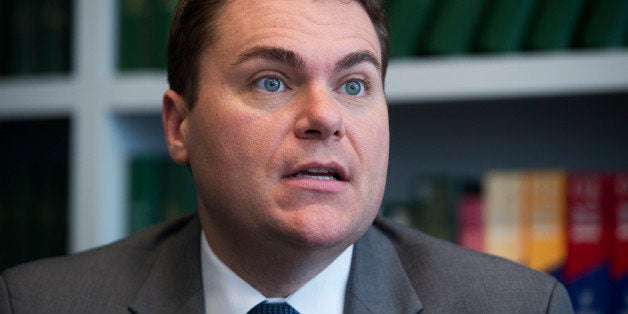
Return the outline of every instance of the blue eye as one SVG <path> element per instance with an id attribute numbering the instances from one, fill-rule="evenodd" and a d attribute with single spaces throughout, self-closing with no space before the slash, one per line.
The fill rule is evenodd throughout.
<path id="1" fill-rule="evenodd" d="M 286 89 L 284 83 L 279 79 L 275 77 L 263 77 L 254 83 L 254 86 L 260 90 L 271 93 L 274 93 L 283 91 Z"/>
<path id="2" fill-rule="evenodd" d="M 353 96 L 357 96 L 362 94 L 364 89 L 363 83 L 357 80 L 352 80 L 345 82 L 343 85 L 344 91 L 348 94 Z"/>

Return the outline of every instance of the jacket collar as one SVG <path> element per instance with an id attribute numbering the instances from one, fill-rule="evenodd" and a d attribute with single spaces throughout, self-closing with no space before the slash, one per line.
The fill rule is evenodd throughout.
<path id="1" fill-rule="evenodd" d="M 204 313 L 204 300 L 202 280 L 200 265 L 200 234 L 201 230 L 199 218 L 196 214 L 193 219 L 180 231 L 167 240 L 157 252 L 156 260 L 147 278 L 129 307 L 130 311 L 136 313 Z"/>
<path id="2" fill-rule="evenodd" d="M 418 313 L 423 307 L 403 267 L 395 249 L 387 238 L 375 227 L 371 227 L 362 238 L 355 243 L 351 270 L 345 300 L 345 313 Z"/>
<path id="3" fill-rule="evenodd" d="M 417 313 L 422 309 L 422 305 L 403 267 L 395 249 L 387 238 L 372 226 L 362 238 L 355 243 L 349 280 L 345 297 L 345 313 Z M 195 215 L 193 219 L 178 233 L 168 240 L 157 253 L 156 260 L 147 278 L 129 307 L 130 311 L 136 313 L 204 313 L 204 297 L 200 261 L 200 235 L 201 229 L 199 217 Z"/>

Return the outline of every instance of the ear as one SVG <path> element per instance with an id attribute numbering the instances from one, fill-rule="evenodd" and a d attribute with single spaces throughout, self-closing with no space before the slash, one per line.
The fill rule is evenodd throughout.
<path id="1" fill-rule="evenodd" d="M 187 138 L 188 140 L 188 121 L 189 113 L 188 106 L 183 97 L 173 90 L 169 89 L 163 96 L 163 102 L 162 119 L 166 141 L 171 158 L 177 163 L 182 164 L 187 164 L 188 162 Z"/>

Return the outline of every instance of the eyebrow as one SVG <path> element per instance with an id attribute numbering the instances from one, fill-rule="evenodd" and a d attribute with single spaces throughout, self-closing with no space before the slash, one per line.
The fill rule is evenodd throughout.
<path id="1" fill-rule="evenodd" d="M 348 69 L 361 63 L 366 62 L 371 64 L 381 73 L 381 64 L 378 60 L 376 56 L 369 50 L 362 50 L 360 51 L 352 52 L 345 56 L 340 60 L 336 64 L 335 69 L 337 72 L 343 70 Z"/>
<path id="2" fill-rule="evenodd" d="M 264 59 L 281 63 L 293 67 L 299 71 L 303 71 L 305 67 L 305 62 L 301 56 L 290 50 L 274 47 L 260 46 L 244 52 L 238 56 L 233 65 L 237 65 L 253 59 Z M 377 70 L 381 72 L 381 63 L 371 51 L 367 50 L 361 50 L 347 54 L 335 64 L 335 71 L 339 71 L 344 70 L 365 62 L 373 65 Z"/>
<path id="3" fill-rule="evenodd" d="M 252 59 L 264 59 L 277 62 L 288 65 L 300 71 L 304 69 L 305 64 L 302 58 L 292 51 L 286 49 L 274 47 L 268 47 L 262 46 L 260 47 L 256 47 L 243 53 L 239 55 L 234 65 L 237 65 L 243 63 Z"/>

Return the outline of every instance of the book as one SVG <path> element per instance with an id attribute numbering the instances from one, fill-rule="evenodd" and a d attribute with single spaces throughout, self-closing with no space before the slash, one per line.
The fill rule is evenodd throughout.
<path id="1" fill-rule="evenodd" d="M 534 10 L 537 6 L 538 0 L 489 0 L 486 7 L 476 34 L 473 40 L 473 45 L 474 51 L 485 52 L 511 52 L 518 51 L 523 44 L 527 28 L 531 20 Z"/>
<path id="2" fill-rule="evenodd" d="M 390 54 L 392 58 L 413 56 L 418 53 L 420 44 L 423 36 L 426 30 L 426 26 L 436 0 L 396 0 L 387 2 L 387 14 L 389 25 L 390 42 L 391 50 Z"/>
<path id="3" fill-rule="evenodd" d="M 479 22 L 486 0 L 468 0 L 464 1 L 454 0 L 442 0 L 437 2 L 438 5 L 434 8 L 435 12 L 428 26 L 428 30 L 421 46 L 421 52 L 433 55 L 463 54 L 470 50 L 471 42 L 472 37 Z"/>
<path id="4" fill-rule="evenodd" d="M 159 69 L 166 69 L 167 53 L 167 45 L 169 30 L 174 9 L 177 3 L 177 0 L 160 0 L 156 1 L 151 1 L 151 5 L 153 6 L 154 14 L 153 20 L 154 30 L 152 35 L 154 36 L 154 46 L 155 50 L 152 56 L 153 56 L 152 67 Z"/>
<path id="5" fill-rule="evenodd" d="M 164 220 L 162 204 L 163 200 L 162 187 L 164 157 L 160 156 L 135 156 L 130 163 L 130 176 L 129 225 L 128 229 L 130 233 L 134 233 L 148 226 Z"/>
<path id="6" fill-rule="evenodd" d="M 510 260 L 522 264 L 526 264 L 526 239 L 525 234 L 527 227 L 522 208 L 523 200 L 523 173 L 519 171 L 499 170 L 494 170 L 486 173 L 483 179 L 484 219 L 483 221 L 484 227 L 484 251 Z"/>
<path id="7" fill-rule="evenodd" d="M 484 241 L 483 236 L 484 232 L 483 217 L 483 204 L 481 195 L 477 193 L 467 193 L 459 199 L 458 204 L 457 227 L 458 231 L 456 243 L 464 247 L 478 251 L 484 251 Z"/>
<path id="8" fill-rule="evenodd" d="M 174 218 L 185 214 L 194 212 L 197 208 L 196 196 L 194 182 L 190 170 L 186 167 L 175 163 L 169 160 L 164 160 L 162 164 L 164 176 L 162 178 L 162 190 L 161 194 L 163 198 L 161 206 L 163 213 L 163 220 Z"/>
<path id="9" fill-rule="evenodd" d="M 525 173 L 525 197 L 523 213 L 528 218 L 527 245 L 526 251 L 527 257 L 527 266 L 559 277 L 561 269 L 565 262 L 567 255 L 566 226 L 566 186 L 567 174 L 561 170 L 534 170 Z"/>
<path id="10" fill-rule="evenodd" d="M 10 64 L 11 64 L 10 57 L 10 34 L 12 33 L 11 22 L 10 5 L 10 1 L 6 1 L 2 0 L 4 1 L 0 1 L 0 31 L 0 52 L 0 76 L 4 76 L 9 74 Z"/>
<path id="11" fill-rule="evenodd" d="M 196 194 L 192 174 L 188 168 L 174 163 L 167 157 L 160 154 L 156 155 L 134 156 L 129 162 L 129 192 L 128 215 L 129 223 L 128 232 L 133 233 L 151 225 L 160 222 L 186 214 L 195 212 L 197 208 Z"/>
<path id="12" fill-rule="evenodd" d="M 156 1 L 140 0 L 119 0 L 118 41 L 118 66 L 121 71 L 128 71 L 153 68 L 153 56 L 156 51 L 155 43 L 154 14 L 153 5 L 150 4 Z"/>
<path id="13" fill-rule="evenodd" d="M 420 175 L 412 179 L 409 201 L 413 217 L 412 220 L 412 226 L 429 234 L 442 239 L 452 242 L 456 242 L 456 206 L 459 199 L 463 195 L 464 189 L 464 180 L 462 179 L 445 176 L 425 175 Z"/>
<path id="14" fill-rule="evenodd" d="M 47 0 L 38 3 L 37 13 L 38 41 L 38 52 L 37 73 L 67 73 L 70 69 L 70 62 L 71 58 L 70 53 L 71 49 L 70 45 L 71 15 L 71 6 L 69 0 Z"/>
<path id="15" fill-rule="evenodd" d="M 21 1 L 15 1 L 11 2 L 10 17 L 11 31 L 9 36 L 10 64 L 9 71 L 11 75 L 22 75 L 35 73 L 37 70 L 37 59 L 39 34 L 37 34 L 38 29 L 37 24 L 37 0 L 23 0 Z"/>
<path id="16" fill-rule="evenodd" d="M 564 49 L 570 47 L 579 19 L 583 11 L 585 0 L 544 0 L 540 1 L 535 12 L 524 44 L 524 48 L 532 50 L 553 50 Z"/>
<path id="17" fill-rule="evenodd" d="M 609 310 L 611 290 L 609 276 L 612 230 L 612 207 L 613 203 L 612 182 L 612 176 L 606 174 L 589 172 L 573 172 L 568 174 L 567 181 L 567 258 L 561 277 L 570 295 L 575 312 L 590 312 L 605 313 Z"/>
<path id="18" fill-rule="evenodd" d="M 33 199 L 33 211 L 30 218 L 32 229 L 35 236 L 34 241 L 31 247 L 34 258 L 50 257 L 65 254 L 67 241 L 67 223 L 68 217 L 67 202 L 68 186 L 67 163 L 66 161 L 49 158 L 50 159 L 34 161 L 31 166 L 36 174 L 33 178 L 34 180 L 34 185 L 29 193 Z"/>
<path id="19" fill-rule="evenodd" d="M 628 313 L 628 172 L 615 174 L 613 185 L 614 199 L 614 204 L 613 208 L 614 219 L 611 255 L 612 306 L 611 313 Z"/>
<path id="20" fill-rule="evenodd" d="M 575 38 L 575 45 L 579 47 L 617 47 L 623 45 L 628 35 L 628 1 L 622 0 L 588 0 L 582 21 Z"/>
<path id="21" fill-rule="evenodd" d="M 411 206 L 407 203 L 402 201 L 392 202 L 388 201 L 383 203 L 380 213 L 383 216 L 403 225 L 411 227 L 413 226 L 414 215 L 412 211 Z"/>

